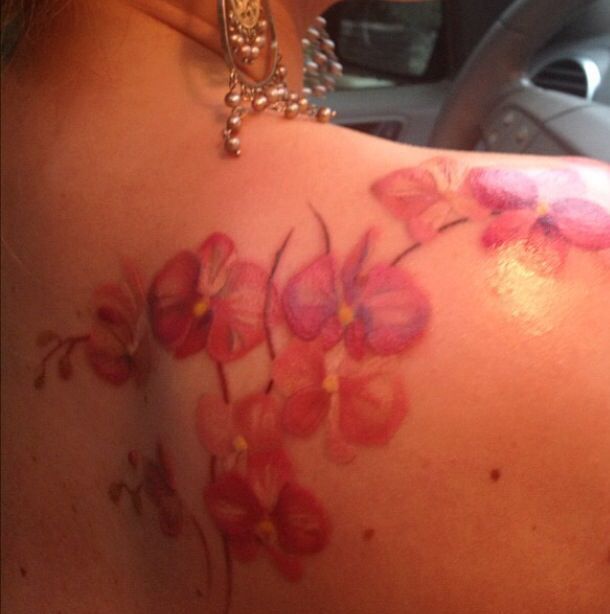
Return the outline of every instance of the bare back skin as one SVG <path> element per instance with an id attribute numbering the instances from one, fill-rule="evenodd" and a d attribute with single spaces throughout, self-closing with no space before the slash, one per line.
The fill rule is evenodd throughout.
<path id="1" fill-rule="evenodd" d="M 243 133 L 244 153 L 237 161 L 221 155 L 218 102 L 225 93 L 222 71 L 203 87 L 198 65 L 211 59 L 208 51 L 148 17 L 117 3 L 86 24 L 66 21 L 55 31 L 68 35 L 60 46 L 47 39 L 34 51 L 18 55 L 3 77 L 2 174 L 2 593 L 5 612 L 217 612 L 248 613 L 603 613 L 610 602 L 610 271 L 605 247 L 607 218 L 595 208 L 596 225 L 575 213 L 553 222 L 554 198 L 527 200 L 524 175 L 546 190 L 541 173 L 553 169 L 572 175 L 580 193 L 569 197 L 609 210 L 610 182 L 607 167 L 590 161 L 435 151 L 392 144 L 337 127 L 264 115 L 250 120 Z M 194 254 L 207 239 L 221 235 L 233 241 L 235 262 L 248 263 L 247 283 L 268 293 L 267 330 L 260 326 L 246 352 L 223 356 L 223 338 L 193 352 L 163 334 L 156 302 L 177 254 Z M 283 405 L 296 394 L 299 360 L 276 369 L 288 347 L 307 364 L 321 334 L 299 296 L 323 289 L 328 258 L 334 263 L 341 339 L 327 342 L 322 353 L 345 347 L 349 365 L 382 364 L 380 385 L 393 381 L 390 415 L 363 432 L 359 408 L 341 397 L 342 375 L 321 374 L 318 384 L 330 408 L 314 427 Z M 252 394 L 276 395 L 283 453 L 289 460 L 291 490 L 267 503 L 235 470 L 248 450 L 211 451 L 201 405 L 224 402 L 228 412 Z M 97 289 L 125 279 L 125 261 L 139 271 L 150 348 L 143 378 L 132 369 L 135 359 L 120 363 L 99 359 L 91 332 L 93 325 L 113 327 L 112 317 L 94 309 Z M 372 279 L 409 290 L 415 314 L 404 342 L 361 326 L 341 268 L 353 253 L 365 258 L 354 284 L 370 298 L 371 319 L 384 307 L 384 290 L 372 291 Z M 422 183 L 454 203 L 477 201 L 477 216 L 449 207 L 442 219 L 402 214 L 407 192 Z M 496 224 L 508 211 L 498 193 L 505 190 L 537 214 L 527 237 L 512 241 Z M 232 504 L 235 514 L 250 511 L 239 539 L 224 515 Z M 438 169 L 451 167 L 458 183 L 442 187 Z M 307 512 L 311 526 L 290 533 L 293 519 Z M 200 317 L 211 306 L 200 299 L 184 317 Z M 265 283 L 250 281 L 264 270 Z M 232 441 L 243 443 L 237 426 Z"/>

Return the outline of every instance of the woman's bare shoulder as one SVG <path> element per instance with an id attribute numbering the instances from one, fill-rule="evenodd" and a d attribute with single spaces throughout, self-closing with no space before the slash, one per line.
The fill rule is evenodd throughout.
<path id="1" fill-rule="evenodd" d="M 33 600 L 43 552 L 63 571 L 49 580 L 62 601 L 90 598 L 62 580 L 68 573 L 112 594 L 106 610 L 136 609 L 134 598 L 164 612 L 180 600 L 180 611 L 232 598 L 235 611 L 375 612 L 381 603 L 388 612 L 601 611 L 608 593 L 610 434 L 610 326 L 610 226 L 608 169 L 586 161 L 513 158 L 402 148 L 332 128 L 312 127 L 260 130 L 252 126 L 250 149 L 238 160 L 215 161 L 216 152 L 201 153 L 194 136 L 182 134 L 167 151 L 150 152 L 117 175 L 117 160 L 100 157 L 92 174 L 79 161 L 79 146 L 48 182 L 26 185 L 15 175 L 2 184 L 14 201 L 5 216 L 3 346 L 6 408 L 3 412 L 3 497 L 7 502 L 5 577 Z M 49 511 L 36 501 L 40 491 L 51 504 Z M 152 572 L 144 561 L 151 557 L 160 562 Z M 93 552 L 101 552 L 105 565 L 97 566 Z M 152 603 L 150 583 L 161 589 Z"/>

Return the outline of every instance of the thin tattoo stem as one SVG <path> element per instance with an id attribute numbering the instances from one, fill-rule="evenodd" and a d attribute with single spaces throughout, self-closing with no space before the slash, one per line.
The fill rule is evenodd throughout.
<path id="1" fill-rule="evenodd" d="M 322 216 L 310 202 L 309 206 L 318 221 L 322 231 L 324 243 L 325 254 L 329 254 L 331 250 L 331 243 L 330 234 L 326 223 Z"/>
<path id="2" fill-rule="evenodd" d="M 270 312 L 272 304 L 273 290 L 273 280 L 281 259 L 286 249 L 294 231 L 294 227 L 289 232 L 274 257 L 271 269 L 267 281 L 265 298 L 263 316 L 263 320 L 265 335 L 269 356 L 272 362 L 276 357 L 276 352 L 271 331 L 270 318 Z M 267 395 L 273 387 L 273 380 L 271 377 L 265 389 Z"/>
<path id="3" fill-rule="evenodd" d="M 391 261 L 390 266 L 395 266 L 401 262 L 404 258 L 412 252 L 422 247 L 422 242 L 416 242 L 411 245 L 404 250 L 397 256 Z M 449 229 L 467 222 L 471 219 L 467 217 L 463 217 L 452 221 L 445 224 L 439 227 L 437 231 L 439 234 Z"/>
<path id="4" fill-rule="evenodd" d="M 206 568 L 206 588 L 209 595 L 212 583 L 212 567 L 210 550 L 206 535 L 194 514 L 191 514 L 191 520 L 200 539 L 203 549 Z"/>
<path id="5" fill-rule="evenodd" d="M 223 363 L 219 361 L 216 362 L 216 367 L 222 394 L 223 399 L 226 404 L 230 404 L 230 397 L 227 379 Z"/>
<path id="6" fill-rule="evenodd" d="M 129 495 L 138 495 L 143 485 L 141 483 L 136 486 L 137 487 L 131 488 L 126 482 L 122 481 L 117 483 L 120 487 L 121 489 L 126 491 Z"/>
<path id="7" fill-rule="evenodd" d="M 216 477 L 217 462 L 217 458 L 214 454 L 210 460 L 209 470 L 210 474 L 210 482 L 212 483 L 215 481 Z"/>
<path id="8" fill-rule="evenodd" d="M 138 516 L 142 515 L 143 508 L 140 493 L 143 487 L 143 483 L 140 483 L 132 489 L 125 481 L 120 481 L 112 484 L 109 490 L 109 494 L 112 501 L 117 504 L 121 498 L 123 491 L 127 492 L 130 498 L 133 509 Z"/>
<path id="9" fill-rule="evenodd" d="M 232 602 L 233 580 L 233 572 L 232 559 L 230 553 L 228 539 L 227 537 L 223 535 L 223 550 L 225 562 L 226 576 L 225 605 L 224 614 L 228 614 L 230 610 Z"/>
<path id="10" fill-rule="evenodd" d="M 222 538 L 223 544 L 223 553 L 225 565 L 226 576 L 225 599 L 225 603 L 224 614 L 228 614 L 230 610 L 232 601 L 233 581 L 233 569 L 231 556 L 227 537 L 223 534 Z M 210 482 L 212 483 L 216 481 L 217 465 L 217 458 L 214 454 L 210 460 Z"/>
<path id="11" fill-rule="evenodd" d="M 294 231 L 293 227 L 289 232 L 274 257 L 271 270 L 267 280 L 266 291 L 264 306 L 264 326 L 268 350 L 271 360 L 275 360 L 276 353 L 272 337 L 269 319 L 272 302 L 272 291 L 273 287 L 272 282 L 282 257 Z"/>
<path id="12" fill-rule="evenodd" d="M 44 381 L 46 377 L 46 372 L 48 364 L 51 359 L 60 349 L 65 348 L 62 357 L 64 359 L 68 359 L 76 346 L 81 343 L 85 342 L 89 339 L 89 335 L 82 335 L 78 336 L 72 336 L 62 339 L 58 337 L 56 342 L 53 346 L 43 357 L 40 362 L 39 373 L 35 380 L 35 387 L 40 388 L 44 385 Z"/>
<path id="13" fill-rule="evenodd" d="M 72 352 L 77 344 L 85 342 L 89 340 L 90 335 L 82 335 L 80 336 L 70 337 L 65 340 L 65 342 L 67 345 L 66 351 L 64 352 L 64 356 L 69 356 Z"/>

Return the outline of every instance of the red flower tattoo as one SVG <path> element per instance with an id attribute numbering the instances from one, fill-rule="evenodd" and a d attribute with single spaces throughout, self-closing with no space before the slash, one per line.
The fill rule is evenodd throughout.
<path id="1" fill-rule="evenodd" d="M 392 215 L 403 221 L 411 238 L 417 242 L 425 242 L 435 237 L 442 226 L 453 218 L 463 216 L 474 219 L 478 219 L 488 216 L 489 212 L 480 206 L 464 185 L 465 167 L 452 158 L 435 157 L 416 166 L 397 170 L 375 182 L 372 187 L 372 192 Z"/>
<path id="2" fill-rule="evenodd" d="M 231 404 L 225 403 L 219 396 L 203 395 L 199 402 L 197 412 L 197 432 L 201 443 L 210 454 L 224 460 L 231 461 L 234 467 L 240 456 L 277 449 L 283 444 L 279 423 L 280 407 L 277 397 L 271 394 L 255 393 Z"/>
<path id="3" fill-rule="evenodd" d="M 349 255 L 338 275 L 335 259 L 332 254 L 326 254 L 318 258 L 289 280 L 282 296 L 282 302 L 285 316 L 291 330 L 300 340 L 311 341 L 320 337 L 326 349 L 331 348 L 343 338 L 352 357 L 361 358 L 367 350 L 379 355 L 397 354 L 407 348 L 423 333 L 430 316 L 430 306 L 427 298 L 405 270 L 379 263 L 365 270 L 365 264 L 371 248 L 372 231 L 367 231 Z"/>
<path id="4" fill-rule="evenodd" d="M 164 534 L 174 537 L 180 534 L 184 523 L 183 504 L 177 492 L 172 464 L 165 448 L 159 443 L 157 447 L 157 457 L 156 462 L 147 459 L 144 470 L 144 491 L 158 510 L 160 528 Z"/>
<path id="5" fill-rule="evenodd" d="M 373 446 L 386 444 L 396 432 L 407 414 L 408 402 L 402 378 L 393 362 L 386 358 L 376 357 L 355 361 L 339 349 L 325 355 L 321 343 L 305 343 L 295 339 L 276 360 L 273 366 L 273 377 L 278 390 L 285 396 L 286 400 L 282 415 L 282 426 L 285 431 L 295 436 L 306 437 L 317 431 L 324 420 L 328 421 L 326 444 L 328 456 L 336 462 L 349 462 L 355 457 L 355 445 Z"/>
<path id="6" fill-rule="evenodd" d="M 599 204 L 581 197 L 586 189 L 578 174 L 570 170 L 552 170 L 530 173 L 514 170 L 478 168 L 471 171 L 468 178 L 472 191 L 482 205 L 498 214 L 489 225 L 482 237 L 484 247 L 495 248 L 512 242 L 522 242 L 526 248 L 544 256 L 546 272 L 554 272 L 563 264 L 570 244 L 592 252 L 610 248 L 610 212 Z"/>
<path id="7" fill-rule="evenodd" d="M 302 565 L 299 556 L 316 554 L 324 549 L 329 540 L 330 526 L 324 509 L 315 497 L 292 480 L 292 472 L 287 459 L 281 452 L 255 454 L 246 477 L 234 471 L 227 472 L 205 489 L 204 500 L 213 519 L 219 529 L 227 538 L 232 555 L 237 561 L 248 562 L 254 560 L 262 549 L 271 558 L 280 572 L 290 580 L 297 581 L 302 575 Z"/>
<path id="8" fill-rule="evenodd" d="M 125 265 L 124 270 L 125 280 L 124 284 L 107 284 L 94 291 L 93 302 L 94 321 L 87 342 L 86 350 L 89 361 L 95 372 L 102 378 L 118 386 L 133 377 L 137 385 L 144 383 L 148 376 L 151 368 L 151 347 L 146 312 L 145 293 L 141 279 L 136 270 Z"/>
<path id="9" fill-rule="evenodd" d="M 265 339 L 264 322 L 265 297 L 268 275 L 259 265 L 235 259 L 235 249 L 233 241 L 221 232 L 210 235 L 196 252 L 182 251 L 168 262 L 154 279 L 148 297 L 154 334 L 160 342 L 178 358 L 186 357 L 206 348 L 210 356 L 216 361 L 225 362 L 239 358 Z"/>

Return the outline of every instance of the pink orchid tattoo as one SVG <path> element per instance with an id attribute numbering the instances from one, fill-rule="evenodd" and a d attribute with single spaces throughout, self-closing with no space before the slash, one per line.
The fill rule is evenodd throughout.
<path id="1" fill-rule="evenodd" d="M 248 562 L 255 560 L 261 550 L 268 555 L 282 574 L 288 579 L 294 581 L 300 579 L 302 572 L 300 556 L 316 554 L 324 549 L 329 540 L 330 526 L 324 510 L 316 498 L 292 480 L 292 469 L 288 460 L 281 452 L 261 453 L 252 458 L 247 476 L 233 471 L 227 472 L 205 489 L 204 500 L 211 515 L 218 528 L 227 539 L 231 554 L 237 561 Z"/>
<path id="2" fill-rule="evenodd" d="M 95 372 L 102 378 L 111 383 L 120 385 L 132 377 L 139 386 L 145 382 L 151 370 L 151 350 L 148 323 L 146 313 L 145 293 L 141 279 L 135 269 L 124 266 L 124 284 L 106 284 L 95 291 L 92 299 L 94 320 L 87 343 L 86 350 L 89 361 Z"/>
<path id="3" fill-rule="evenodd" d="M 282 303 L 286 320 L 292 332 L 303 341 L 313 341 L 319 337 L 327 350 L 343 339 L 350 354 L 356 358 L 362 358 L 367 351 L 380 355 L 396 354 L 402 352 L 421 336 L 429 320 L 430 306 L 427 298 L 404 269 L 382 264 L 364 267 L 370 253 L 373 233 L 369 229 L 354 248 L 338 272 L 334 256 L 329 253 L 321 256 L 290 278 L 282 295 Z"/>
<path id="4" fill-rule="evenodd" d="M 473 219 L 480 219 L 489 215 L 467 188 L 464 182 L 467 168 L 454 159 L 445 157 L 435 157 L 415 166 L 397 170 L 376 181 L 372 187 L 373 194 L 391 214 L 405 223 L 408 233 L 415 242 L 425 242 L 434 238 L 445 224 L 457 217 L 465 217 Z"/>
<path id="5" fill-rule="evenodd" d="M 269 275 L 258 265 L 235 258 L 235 248 L 232 240 L 222 233 L 214 233 L 208 237 L 196 252 L 183 251 L 167 262 L 154 279 L 148 297 L 153 330 L 157 339 L 178 358 L 184 358 L 205 349 L 215 361 L 225 362 L 240 358 L 265 339 L 264 317 L 266 289 Z"/>
<path id="6" fill-rule="evenodd" d="M 199 402 L 196 421 L 199 440 L 210 454 L 225 462 L 228 467 L 233 468 L 237 466 L 241 457 L 248 458 L 253 454 L 281 448 L 283 441 L 279 423 L 280 413 L 280 403 L 274 394 L 254 393 L 234 403 L 227 403 L 219 397 L 211 395 L 203 395 Z"/>
<path id="7" fill-rule="evenodd" d="M 544 255 L 547 272 L 554 272 L 562 266 L 570 245 L 589 251 L 598 251 L 610 248 L 610 212 L 599 204 L 582 197 L 585 188 L 578 174 L 570 170 L 548 170 L 535 173 L 513 170 L 480 168 L 471 170 L 468 179 L 471 188 L 481 204 L 496 214 L 481 239 L 485 248 L 496 248 L 509 243 L 522 242 L 525 247 Z"/>
<path id="8" fill-rule="evenodd" d="M 355 457 L 356 445 L 377 446 L 388 443 L 400 426 L 407 413 L 408 402 L 402 378 L 394 363 L 387 358 L 373 357 L 357 361 L 339 350 L 325 355 L 321 342 L 307 343 L 295 339 L 276 360 L 273 366 L 273 375 L 278 391 L 286 398 L 281 419 L 282 428 L 289 434 L 300 437 L 310 436 L 318 430 L 325 420 L 328 424 L 326 431 L 326 451 L 332 461 L 339 462 L 349 462 Z"/>

